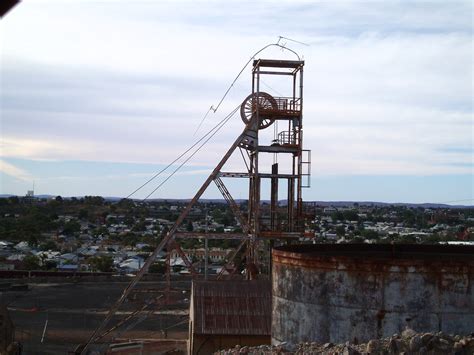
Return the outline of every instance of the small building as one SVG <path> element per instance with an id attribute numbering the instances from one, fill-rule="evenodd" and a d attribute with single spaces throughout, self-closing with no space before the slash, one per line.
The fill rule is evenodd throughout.
<path id="1" fill-rule="evenodd" d="M 209 354 L 221 349 L 228 349 L 237 345 L 246 346 L 252 346 L 270 344 L 271 340 L 271 283 L 267 280 L 254 280 L 204 281 L 194 280 L 192 286 L 190 307 L 189 346 L 189 354 Z"/>
<path id="2" fill-rule="evenodd" d="M 15 265 L 13 263 L 9 263 L 1 262 L 0 265 L 0 271 L 10 271 L 15 269 Z"/>

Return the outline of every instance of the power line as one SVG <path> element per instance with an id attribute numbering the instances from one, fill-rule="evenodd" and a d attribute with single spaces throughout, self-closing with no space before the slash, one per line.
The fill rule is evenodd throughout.
<path id="1" fill-rule="evenodd" d="M 195 132 L 196 133 L 200 128 L 210 112 L 213 111 L 215 114 L 219 108 L 226 97 L 232 88 L 246 68 L 257 55 L 268 48 L 274 46 L 281 48 L 282 50 L 286 50 L 294 54 L 300 61 L 301 59 L 297 52 L 287 47 L 286 48 L 286 44 L 280 44 L 281 39 L 285 39 L 304 45 L 309 46 L 302 42 L 296 41 L 285 37 L 279 36 L 278 42 L 269 44 L 263 47 L 252 55 L 250 58 L 242 68 L 225 92 L 221 99 L 215 107 L 212 105 L 203 117 L 200 122 Z"/>
<path id="2" fill-rule="evenodd" d="M 206 144 L 233 116 L 237 111 L 239 109 L 240 105 L 239 105 L 222 121 L 221 121 L 220 125 L 202 144 L 188 157 L 162 182 L 142 200 L 144 201 L 149 198 L 152 194 L 162 186 L 178 171 Z"/>
<path id="3" fill-rule="evenodd" d="M 203 117 L 194 134 L 198 131 L 207 117 L 212 110 L 215 114 L 219 108 L 238 79 L 246 68 L 257 55 L 268 48 L 274 46 L 281 48 L 282 50 L 286 50 L 292 53 L 301 61 L 300 57 L 297 52 L 279 43 L 282 38 L 287 38 L 279 36 L 278 42 L 269 44 L 263 47 L 252 55 L 234 79 L 218 103 L 216 107 L 212 105 Z M 175 163 L 190 151 L 209 135 L 212 131 L 218 127 L 220 123 L 224 121 L 227 117 L 222 120 L 203 136 L 185 151 L 181 154 L 174 160 L 144 183 L 125 198 L 129 198 L 148 184 L 164 172 Z M 295 41 L 295 42 L 303 44 L 303 43 Z"/>
<path id="4" fill-rule="evenodd" d="M 282 36 L 277 37 L 279 38 L 277 42 L 278 45 L 282 39 L 285 39 L 292 42 L 297 43 L 302 45 L 307 46 L 309 47 L 310 45 L 306 43 L 302 42 L 289 38 Z"/>
<path id="5" fill-rule="evenodd" d="M 286 96 L 284 95 L 280 92 L 272 87 L 263 80 L 261 79 L 263 78 L 260 78 L 260 82 L 265 86 L 274 92 L 281 97 Z"/>
<path id="6" fill-rule="evenodd" d="M 137 192 L 147 185 L 156 178 L 168 169 L 175 163 L 178 161 L 195 147 L 216 129 L 229 117 L 227 116 L 220 121 L 211 129 L 192 145 L 161 170 L 155 174 L 149 179 L 139 187 L 133 191 L 133 192 L 126 196 L 126 198 L 130 198 L 132 196 Z"/>

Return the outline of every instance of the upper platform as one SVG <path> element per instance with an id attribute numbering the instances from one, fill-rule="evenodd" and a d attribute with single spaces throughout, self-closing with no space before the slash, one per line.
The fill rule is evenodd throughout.
<path id="1" fill-rule="evenodd" d="M 298 69 L 304 66 L 304 61 L 284 60 L 262 59 L 258 59 L 253 61 L 253 67 L 264 67 L 279 68 L 283 68 Z"/>

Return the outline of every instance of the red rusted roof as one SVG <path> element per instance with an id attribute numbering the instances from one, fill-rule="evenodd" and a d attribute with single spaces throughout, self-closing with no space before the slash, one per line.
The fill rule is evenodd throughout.
<path id="1" fill-rule="evenodd" d="M 192 321 L 195 334 L 245 335 L 271 335 L 271 283 L 266 280 L 254 280 L 250 281 L 234 280 L 227 281 L 193 281 L 192 296 L 193 317 Z"/>

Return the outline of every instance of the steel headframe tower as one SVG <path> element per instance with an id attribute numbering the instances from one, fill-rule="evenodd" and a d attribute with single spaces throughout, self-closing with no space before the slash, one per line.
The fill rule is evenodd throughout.
<path id="1" fill-rule="evenodd" d="M 239 266 L 234 264 L 234 258 L 245 249 L 245 260 L 248 278 L 254 278 L 259 272 L 258 248 L 262 241 L 269 240 L 271 245 L 276 240 L 285 240 L 298 239 L 305 236 L 302 193 L 302 188 L 310 186 L 310 150 L 303 150 L 303 61 L 277 60 L 258 59 L 253 62 L 252 77 L 252 92 L 242 103 L 240 112 L 242 119 L 246 125 L 244 129 L 182 212 L 167 234 L 158 245 L 112 307 L 103 321 L 96 329 L 80 352 L 85 355 L 90 345 L 100 340 L 109 331 L 103 332 L 106 326 L 163 249 L 166 247 L 169 261 L 171 251 L 175 250 L 195 277 L 197 271 L 179 244 L 179 239 L 193 238 L 226 239 L 236 239 L 240 242 L 217 277 L 219 280 L 227 270 L 231 275 L 239 271 Z M 181 225 L 213 180 L 229 205 L 242 228 L 243 233 L 195 233 L 182 231 Z M 249 196 L 246 217 L 232 197 L 221 178 L 249 178 Z M 261 76 L 274 76 L 291 78 L 291 94 L 287 97 L 275 97 L 260 90 Z M 238 148 L 245 163 L 246 172 L 226 172 L 222 170 L 228 160 Z M 262 182 L 265 178 L 270 180 L 270 207 L 263 204 L 261 198 Z M 286 206 L 279 206 L 279 186 L 287 181 Z M 263 142 L 261 131 L 273 125 L 274 129 L 273 139 L 268 142 Z M 281 172 L 277 157 L 283 154 L 290 158 L 285 173 Z M 273 163 L 270 171 L 264 171 L 264 155 L 273 155 Z M 165 293 L 171 290 L 169 282 Z M 283 127 L 280 132 L 277 127 Z"/>
<path id="2" fill-rule="evenodd" d="M 308 150 L 303 150 L 303 117 L 302 113 L 303 103 L 303 61 L 262 60 L 254 60 L 252 74 L 252 92 L 241 105 L 241 115 L 243 120 L 250 123 L 249 133 L 253 135 L 253 143 L 245 148 L 249 151 L 250 162 L 249 167 L 249 216 L 248 220 L 252 233 L 257 239 L 274 238 L 289 238 L 303 236 L 304 230 L 302 188 L 309 187 L 310 159 L 310 154 Z M 273 97 L 267 93 L 260 90 L 261 76 L 290 76 L 292 80 L 291 97 Z M 270 210 L 266 216 L 262 210 L 261 191 L 262 179 L 270 179 L 271 183 L 270 199 Z M 278 196 L 280 180 L 287 180 L 287 192 L 286 196 L 287 206 L 285 214 L 279 213 Z M 259 141 L 259 132 L 277 122 L 280 124 L 275 127 L 274 138 L 269 145 Z M 269 173 L 261 171 L 259 161 L 263 154 L 274 154 L 274 162 Z M 285 154 L 291 157 L 290 167 L 285 174 L 279 172 L 278 154 Z M 277 126 L 284 129 L 278 132 Z"/>
<path id="3" fill-rule="evenodd" d="M 302 188 L 310 186 L 310 150 L 303 150 L 303 61 L 272 60 L 260 59 L 254 61 L 252 73 L 252 92 L 243 102 L 241 108 L 241 117 L 247 125 L 247 133 L 250 142 L 244 147 L 247 151 L 249 158 L 248 171 L 249 181 L 248 224 L 253 242 L 250 246 L 249 251 L 250 256 L 247 260 L 247 266 L 258 265 L 258 240 L 270 240 L 271 247 L 276 239 L 291 239 L 303 237 L 305 229 L 303 211 Z M 274 97 L 265 92 L 261 91 L 261 80 L 262 76 L 285 76 L 291 78 L 291 97 Z M 270 179 L 270 204 L 268 209 L 261 201 L 263 179 Z M 279 206 L 279 185 L 286 180 L 287 187 L 286 200 L 286 209 Z M 274 135 L 272 142 L 265 142 L 260 139 L 260 131 L 274 125 Z M 261 162 L 264 155 L 273 154 L 273 163 L 270 171 L 263 171 Z M 278 159 L 279 154 L 289 155 L 290 167 L 286 166 L 285 173 L 280 169 Z M 229 175 L 221 172 L 221 176 Z"/>
<path id="4" fill-rule="evenodd" d="M 270 240 L 272 246 L 274 240 L 284 239 L 289 240 L 305 236 L 302 193 L 302 189 L 310 186 L 310 151 L 303 149 L 303 73 L 304 61 L 258 59 L 253 62 L 252 77 L 252 92 L 243 102 L 240 108 L 241 117 L 246 127 L 219 163 L 176 222 L 175 226 L 170 231 L 168 238 L 203 238 L 203 233 L 193 233 L 177 232 L 178 227 L 213 180 L 242 226 L 243 234 L 209 234 L 206 238 L 238 239 L 242 241 L 218 276 L 230 268 L 235 272 L 237 268 L 231 266 L 234 258 L 246 243 L 247 245 L 245 259 L 249 277 L 253 278 L 258 271 L 258 253 L 259 243 L 263 240 Z M 222 178 L 249 178 L 249 197 L 246 219 L 223 182 Z M 275 97 L 260 90 L 262 76 L 286 77 L 290 79 L 290 86 L 286 90 L 291 93 L 286 97 Z M 228 172 L 221 170 L 229 158 L 239 148 L 247 170 L 243 172 Z M 264 179 L 270 180 L 270 205 L 261 203 L 262 183 Z M 283 198 L 287 201 L 286 206 L 279 206 L 279 186 L 286 181 L 287 193 Z M 262 139 L 261 131 L 273 125 L 274 129 L 273 139 L 266 142 Z M 168 250 L 175 249 L 189 267 L 190 263 L 177 243 L 169 244 Z M 270 171 L 265 171 L 265 155 L 274 156 Z M 278 156 L 282 154 L 289 157 L 281 170 Z M 191 265 L 191 273 L 195 272 Z M 277 127 L 283 127 L 280 132 Z"/>

